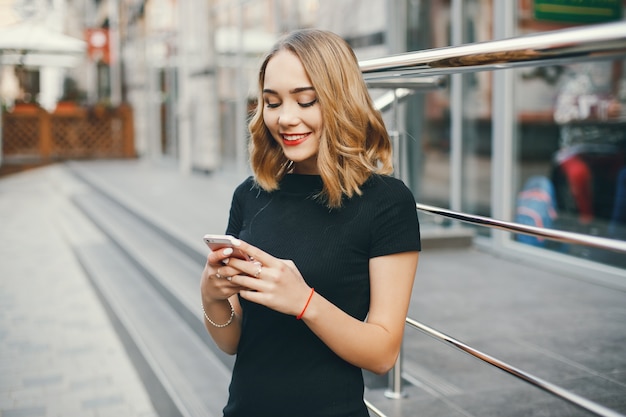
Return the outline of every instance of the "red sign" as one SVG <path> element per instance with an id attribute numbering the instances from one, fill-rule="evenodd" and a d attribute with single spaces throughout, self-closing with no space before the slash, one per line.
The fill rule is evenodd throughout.
<path id="1" fill-rule="evenodd" d="M 89 58 L 97 62 L 100 61 L 106 64 L 110 64 L 109 35 L 108 29 L 97 28 L 93 29 L 85 29 L 85 36 L 87 44 L 87 51 Z"/>

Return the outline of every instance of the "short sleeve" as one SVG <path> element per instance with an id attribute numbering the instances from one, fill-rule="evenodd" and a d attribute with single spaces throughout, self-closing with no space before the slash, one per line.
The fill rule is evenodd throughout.
<path id="1" fill-rule="evenodd" d="M 241 184 L 234 191 L 229 214 L 228 227 L 227 225 L 226 234 L 239 238 L 240 233 L 243 225 L 243 203 L 245 200 L 245 193 L 251 189 L 252 185 L 252 177 L 250 177 Z"/>
<path id="2" fill-rule="evenodd" d="M 387 176 L 380 185 L 375 188 L 377 204 L 375 208 L 371 226 L 371 239 L 370 258 L 398 253 L 421 250 L 421 243 L 419 223 L 413 194 L 401 181 Z"/>

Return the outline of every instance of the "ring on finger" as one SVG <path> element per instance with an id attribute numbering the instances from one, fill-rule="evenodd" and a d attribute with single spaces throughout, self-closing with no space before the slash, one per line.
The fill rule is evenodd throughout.
<path id="1" fill-rule="evenodd" d="M 262 266 L 259 266 L 259 268 L 254 275 L 255 278 L 258 278 L 259 277 L 262 270 Z"/>

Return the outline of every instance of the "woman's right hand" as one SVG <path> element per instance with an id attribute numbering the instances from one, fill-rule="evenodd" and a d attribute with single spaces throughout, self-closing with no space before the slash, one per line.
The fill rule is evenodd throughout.
<path id="1" fill-rule="evenodd" d="M 242 311 L 237 297 L 232 297 L 244 288 L 232 282 L 229 277 L 242 272 L 237 269 L 227 265 L 233 252 L 231 248 L 224 248 L 210 253 L 201 276 L 201 287 L 202 305 L 205 317 L 205 326 L 209 333 L 220 349 L 229 354 L 236 354 L 241 331 L 240 323 Z"/>
<path id="2" fill-rule="evenodd" d="M 208 254 L 206 263 L 201 278 L 201 286 L 202 302 L 206 305 L 225 300 L 240 291 L 242 287 L 231 282 L 229 277 L 242 272 L 227 266 L 229 258 L 234 251 L 230 248 L 225 248 Z"/>

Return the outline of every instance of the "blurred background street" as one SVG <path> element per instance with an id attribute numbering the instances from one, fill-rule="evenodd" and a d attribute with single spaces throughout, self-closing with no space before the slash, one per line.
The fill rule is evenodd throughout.
<path id="1" fill-rule="evenodd" d="M 417 63 L 401 74 L 391 66 L 365 79 L 393 139 L 396 174 L 411 188 L 418 203 L 492 219 L 579 234 L 578 244 L 519 239 L 521 235 L 419 211 L 424 248 L 412 297 L 410 317 L 555 386 L 591 406 L 585 409 L 518 379 L 408 326 L 398 373 L 379 377 L 366 373 L 366 399 L 386 417 L 621 416 L 626 415 L 626 253 L 619 249 L 626 238 L 626 1 L 564 0 L 334 0 L 0 0 L 0 417 L 96 416 L 165 417 L 219 416 L 225 402 L 232 358 L 218 351 L 203 327 L 197 284 L 207 250 L 200 239 L 204 233 L 224 231 L 233 188 L 249 175 L 246 123 L 256 105 L 257 69 L 263 55 L 284 32 L 311 26 L 336 32 L 351 45 L 364 69 L 376 58 L 410 57 Z M 520 41 L 512 51 L 484 52 L 500 40 Z M 538 65 L 524 63 L 525 57 L 562 56 Z M 583 244 L 593 238 L 606 238 L 609 248 Z M 469 53 L 460 45 L 482 46 Z M 537 209 L 535 217 L 521 215 Z"/>

